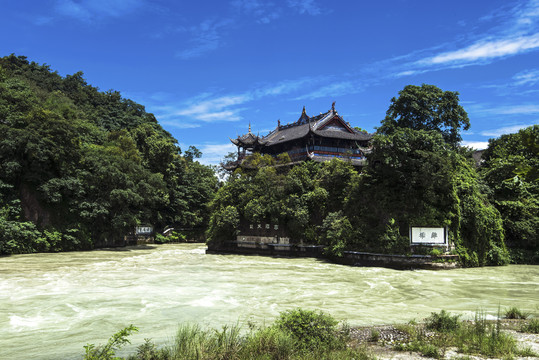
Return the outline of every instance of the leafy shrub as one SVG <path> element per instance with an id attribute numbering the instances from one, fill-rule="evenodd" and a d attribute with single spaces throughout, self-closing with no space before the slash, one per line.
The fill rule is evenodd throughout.
<path id="1" fill-rule="evenodd" d="M 378 342 L 380 339 L 380 335 L 381 335 L 379 331 L 375 329 L 371 329 L 370 337 L 370 341 L 374 342 Z"/>
<path id="2" fill-rule="evenodd" d="M 167 360 L 172 358 L 170 351 L 166 348 L 162 349 L 158 349 L 154 343 L 149 339 L 145 339 L 145 342 L 141 345 L 137 347 L 137 351 L 136 355 L 129 356 L 128 359 L 131 360 Z"/>
<path id="3" fill-rule="evenodd" d="M 155 242 L 159 244 L 182 242 L 186 241 L 186 236 L 176 231 L 172 231 L 172 233 L 167 236 L 165 236 L 161 234 L 157 234 L 155 238 Z"/>
<path id="4" fill-rule="evenodd" d="M 312 350 L 325 348 L 330 349 L 343 348 L 345 345 L 345 338 L 346 334 L 342 335 L 339 332 L 337 326 L 338 322 L 332 317 L 321 312 L 299 309 L 298 309 L 283 312 L 275 323 L 277 327 L 292 334 L 303 348 Z"/>
<path id="5" fill-rule="evenodd" d="M 512 307 L 507 310 L 506 311 L 504 317 L 506 319 L 525 319 L 529 317 L 529 314 L 521 311 L 519 308 L 515 307 Z"/>
<path id="6" fill-rule="evenodd" d="M 522 332 L 530 333 L 539 334 L 539 319 L 531 319 L 529 322 L 529 323 L 523 325 L 521 329 Z"/>
<path id="7" fill-rule="evenodd" d="M 454 331 L 458 329 L 460 325 L 459 320 L 460 315 L 455 315 L 453 316 L 449 313 L 444 310 L 441 310 L 440 314 L 436 313 L 432 313 L 431 316 L 426 319 L 426 325 L 427 329 L 434 330 L 445 333 Z"/>
<path id="8" fill-rule="evenodd" d="M 118 358 L 115 355 L 115 351 L 124 346 L 130 343 L 128 336 L 135 332 L 138 332 L 138 328 L 133 325 L 131 325 L 116 333 L 109 339 L 106 345 L 97 347 L 93 344 L 88 344 L 84 346 L 85 352 L 84 360 L 114 360 Z"/>

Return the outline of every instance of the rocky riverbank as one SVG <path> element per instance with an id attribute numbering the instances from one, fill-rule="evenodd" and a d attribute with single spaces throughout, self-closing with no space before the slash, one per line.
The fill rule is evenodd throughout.
<path id="1" fill-rule="evenodd" d="M 400 359 L 412 360 L 439 359 L 463 359 L 470 360 L 505 359 L 505 357 L 493 357 L 477 354 L 464 354 L 459 352 L 457 347 L 449 346 L 439 351 L 439 357 L 426 356 L 418 351 L 402 350 L 403 345 L 409 344 L 414 341 L 417 334 L 419 333 L 426 339 L 433 339 L 440 335 L 438 332 L 426 330 L 425 324 L 405 324 L 403 325 L 388 325 L 361 327 L 352 328 L 350 333 L 351 337 L 350 346 L 365 348 L 370 355 L 379 360 Z M 525 324 L 529 323 L 529 320 L 515 320 L 505 319 L 500 321 L 501 331 L 515 339 L 517 348 L 529 356 L 514 356 L 509 358 L 520 360 L 539 359 L 539 334 L 529 333 L 520 331 Z M 495 321 L 489 321 L 493 326 Z"/>

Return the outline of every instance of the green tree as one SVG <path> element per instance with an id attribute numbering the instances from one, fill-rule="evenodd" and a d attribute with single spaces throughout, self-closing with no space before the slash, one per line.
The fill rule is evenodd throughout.
<path id="1" fill-rule="evenodd" d="M 202 152 L 197 148 L 196 147 L 191 145 L 192 146 L 189 146 L 188 150 L 185 151 L 184 156 L 188 161 L 192 161 L 201 157 L 202 156 Z"/>
<path id="2" fill-rule="evenodd" d="M 453 146 L 457 146 L 461 140 L 460 129 L 468 130 L 470 126 L 469 118 L 465 110 L 459 103 L 458 92 L 444 91 L 433 85 L 422 84 L 422 86 L 408 85 L 401 90 L 398 98 L 392 98 L 384 120 L 378 129 L 378 133 L 385 134 L 391 134 L 398 128 L 406 128 L 418 130 L 435 130 L 441 133 L 445 141 Z"/>
<path id="3" fill-rule="evenodd" d="M 490 139 L 488 147 L 483 154 L 484 161 L 480 169 L 481 176 L 490 189 L 489 197 L 501 214 L 506 237 L 507 245 L 515 250 L 520 249 L 529 252 L 531 257 L 527 261 L 539 261 L 539 183 L 538 179 L 539 169 L 539 124 L 522 130 L 514 134 L 503 135 L 496 139 Z"/>

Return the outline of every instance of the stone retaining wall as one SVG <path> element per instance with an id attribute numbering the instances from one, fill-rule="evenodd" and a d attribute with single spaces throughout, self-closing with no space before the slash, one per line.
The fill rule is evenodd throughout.
<path id="1" fill-rule="evenodd" d="M 458 255 L 441 255 L 437 256 L 425 255 L 400 255 L 369 253 L 365 252 L 345 251 L 342 257 L 338 257 L 328 256 L 323 253 L 324 247 L 320 245 L 308 245 L 267 243 L 256 241 L 245 241 L 248 239 L 242 239 L 242 241 L 234 241 L 223 244 L 217 248 L 210 246 L 206 252 L 209 254 L 240 254 L 295 257 L 310 257 L 326 259 L 332 262 L 352 266 L 377 267 L 382 267 L 398 269 L 451 269 L 460 267 L 458 260 Z"/>

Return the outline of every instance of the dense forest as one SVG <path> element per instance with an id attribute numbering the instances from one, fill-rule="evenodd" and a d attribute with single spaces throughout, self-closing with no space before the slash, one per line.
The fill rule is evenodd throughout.
<path id="1" fill-rule="evenodd" d="M 254 153 L 244 166 L 228 174 L 220 185 L 213 169 L 198 162 L 200 151 L 192 147 L 182 153 L 176 141 L 143 106 L 125 98 L 115 91 L 102 91 L 86 83 L 82 72 L 62 77 L 48 66 L 29 62 L 25 57 L 12 55 L 0 59 L 0 254 L 77 250 L 124 244 L 124 237 L 138 225 L 153 225 L 158 232 L 169 226 L 205 233 L 210 245 L 236 238 L 240 221 L 283 224 L 293 239 L 326 246 L 327 255 L 339 256 L 346 250 L 406 253 L 410 251 L 408 235 L 409 227 L 430 224 L 447 227 L 463 264 L 470 266 L 516 262 L 538 263 L 539 259 L 538 239 L 539 219 L 539 125 L 491 140 L 479 165 L 473 160 L 471 150 L 460 146 L 460 132 L 471 126 L 456 92 L 443 91 L 433 85 L 407 86 L 394 98 L 373 139 L 367 166 L 360 170 L 346 161 L 336 159 L 325 163 L 306 162 L 296 166 L 288 166 L 286 153 L 275 158 Z"/>
<path id="2" fill-rule="evenodd" d="M 368 165 L 361 171 L 344 161 L 336 159 L 325 163 L 306 162 L 294 167 L 282 166 L 283 159 L 275 159 L 268 155 L 253 154 L 246 164 L 232 173 L 212 202 L 212 213 L 208 233 L 211 246 L 235 237 L 241 219 L 254 223 L 284 224 L 291 237 L 310 243 L 325 245 L 328 255 L 339 256 L 346 250 L 409 254 L 409 226 L 424 226 L 429 223 L 447 227 L 463 265 L 470 266 L 507 264 L 511 261 L 537 263 L 539 259 L 538 240 L 539 218 L 538 155 L 539 125 L 491 141 L 479 168 L 473 159 L 471 150 L 460 146 L 460 129 L 468 129 L 470 124 L 467 114 L 459 104 L 458 93 L 441 90 L 433 85 L 411 86 L 406 87 L 394 98 L 373 140 L 373 151 L 368 156 Z"/>
<path id="3" fill-rule="evenodd" d="M 135 226 L 149 224 L 160 230 L 167 226 L 189 229 L 205 229 L 208 218 L 207 204 L 216 191 L 217 180 L 212 169 L 197 162 L 200 152 L 192 146 L 182 154 L 176 140 L 159 125 L 153 115 L 146 112 L 143 106 L 123 97 L 116 91 L 102 91 L 86 83 L 82 72 L 62 77 L 48 66 L 29 62 L 25 57 L 12 55 L 0 59 L 0 254 L 88 249 L 97 247 L 122 245 L 124 236 L 133 231 Z"/>

